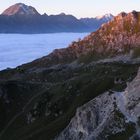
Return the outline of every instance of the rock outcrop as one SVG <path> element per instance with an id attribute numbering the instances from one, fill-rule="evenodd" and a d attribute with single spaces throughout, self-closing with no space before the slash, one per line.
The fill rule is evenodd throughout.
<path id="1" fill-rule="evenodd" d="M 137 76 L 130 84 L 129 82 L 128 86 L 124 92 L 116 92 L 108 93 L 110 92 L 104 93 L 104 94 L 97 97 L 88 103 L 77 109 L 76 115 L 75 116 L 67 127 L 56 139 L 57 140 L 68 140 L 66 139 L 75 140 L 129 140 L 127 139 L 134 140 L 139 140 L 140 138 L 140 69 Z"/>

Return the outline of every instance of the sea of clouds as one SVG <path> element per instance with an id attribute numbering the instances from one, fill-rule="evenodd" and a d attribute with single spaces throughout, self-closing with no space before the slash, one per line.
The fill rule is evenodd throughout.
<path id="1" fill-rule="evenodd" d="M 30 62 L 36 59 L 44 56 L 48 54 L 54 50 L 55 49 L 64 48 L 68 46 L 72 41 L 76 41 L 80 38 L 82 38 L 88 34 L 86 33 L 56 33 L 52 34 L 28 34 L 30 35 L 22 34 L 0 34 L 0 70 L 2 70 L 8 68 L 13 68 L 22 64 Z"/>

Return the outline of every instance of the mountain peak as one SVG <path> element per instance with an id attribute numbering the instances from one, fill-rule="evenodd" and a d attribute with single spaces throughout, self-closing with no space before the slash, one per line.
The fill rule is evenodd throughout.
<path id="1" fill-rule="evenodd" d="M 5 10 L 2 14 L 3 15 L 9 15 L 7 16 L 16 15 L 39 15 L 39 14 L 35 8 L 31 6 L 28 6 L 22 3 L 18 3 L 16 4 L 11 6 Z"/>
<path id="2" fill-rule="evenodd" d="M 114 16 L 110 13 L 108 14 L 106 14 L 101 16 L 97 16 L 96 19 L 100 20 L 104 19 L 108 20 L 112 20 Z"/>
<path id="3" fill-rule="evenodd" d="M 112 19 L 114 17 L 110 12 L 109 14 L 105 14 L 104 17 L 110 19 Z"/>

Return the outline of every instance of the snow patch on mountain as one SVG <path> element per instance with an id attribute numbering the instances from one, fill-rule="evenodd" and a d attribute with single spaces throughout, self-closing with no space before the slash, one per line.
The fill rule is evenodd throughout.
<path id="1" fill-rule="evenodd" d="M 95 17 L 96 19 L 101 20 L 108 20 L 108 21 L 112 20 L 114 16 L 113 15 L 109 13 L 110 14 L 107 14 L 100 16 Z"/>

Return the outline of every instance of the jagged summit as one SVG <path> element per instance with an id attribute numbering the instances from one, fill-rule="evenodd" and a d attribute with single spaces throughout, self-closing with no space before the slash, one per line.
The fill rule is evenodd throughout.
<path id="1" fill-rule="evenodd" d="M 22 3 L 18 3 L 16 4 L 11 6 L 5 10 L 2 14 L 3 15 L 9 15 L 7 16 L 16 15 L 39 15 L 39 14 L 35 8 L 31 6 L 26 5 Z"/>
<path id="2" fill-rule="evenodd" d="M 138 21 L 140 14 L 140 12 L 133 10 L 133 11 L 129 13 L 123 12 L 122 12 L 116 16 L 116 19 L 120 20 L 123 19 L 125 20 L 126 18 L 130 20 L 131 19 L 137 19 Z"/>

